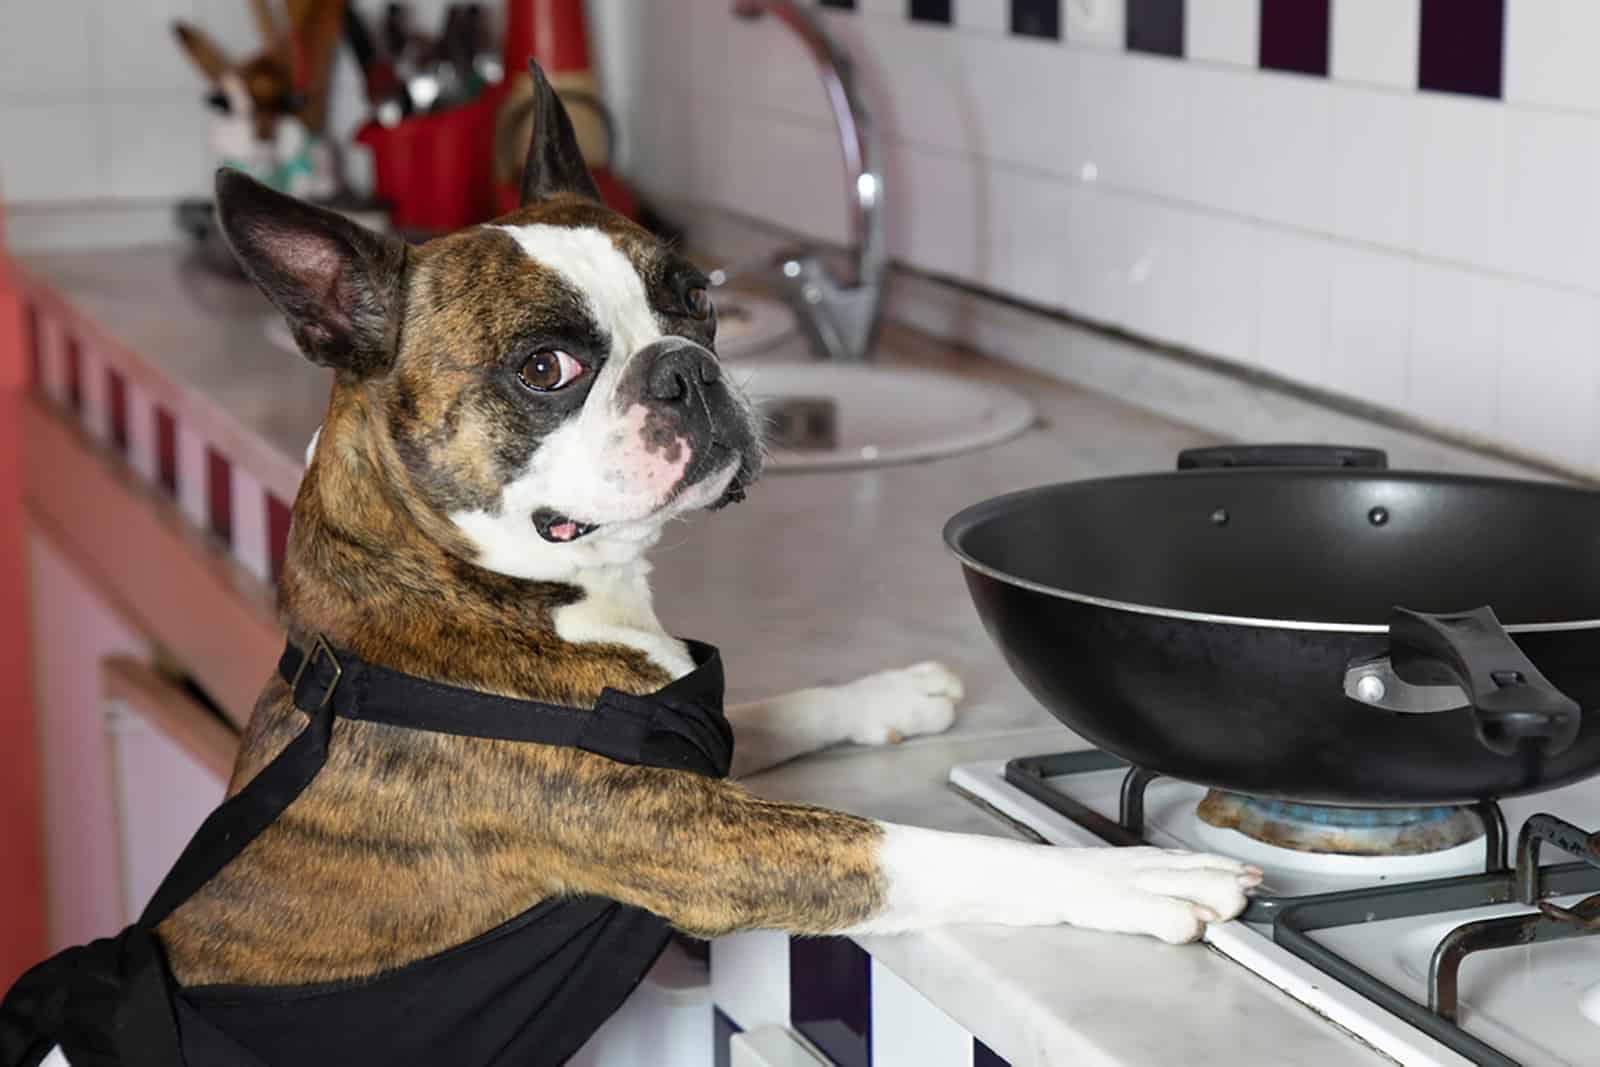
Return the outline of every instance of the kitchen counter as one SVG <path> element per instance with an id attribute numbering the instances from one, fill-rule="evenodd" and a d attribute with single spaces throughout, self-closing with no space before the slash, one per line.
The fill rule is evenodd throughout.
<path id="1" fill-rule="evenodd" d="M 952 732 L 883 750 L 840 749 L 756 776 L 749 784 L 762 794 L 942 829 L 1007 835 L 1013 830 L 947 789 L 944 776 L 953 763 L 1079 747 L 1015 682 L 981 627 L 939 533 L 946 518 L 970 503 L 1011 490 L 1047 482 L 1170 468 L 1178 450 L 1217 442 L 1217 437 L 1101 394 L 1073 388 L 937 342 L 902 327 L 884 333 L 886 357 L 1016 386 L 1036 400 L 1040 426 L 1007 444 L 934 463 L 840 473 L 770 475 L 740 505 L 672 527 L 654 558 L 657 608 L 669 628 L 720 644 L 728 667 L 730 700 L 830 681 L 926 659 L 942 659 L 963 677 L 969 694 Z M 1052 1063 L 1353 1063 L 1388 1062 L 1248 972 L 1201 946 L 1173 948 L 1148 940 L 1061 928 L 1034 930 L 975 927 L 860 941 L 869 953 L 1016 1066 Z M 290 493 L 306 445 L 324 410 L 329 376 L 267 339 L 268 305 L 248 287 L 186 269 L 181 248 L 26 256 L 23 268 L 113 344 L 170 384 L 215 436 L 226 436 L 267 488 Z M 1504 470 L 1463 452 L 1459 469 Z M 797 342 L 761 358 L 799 358 Z M 730 360 L 731 367 L 759 372 L 759 360 Z"/>

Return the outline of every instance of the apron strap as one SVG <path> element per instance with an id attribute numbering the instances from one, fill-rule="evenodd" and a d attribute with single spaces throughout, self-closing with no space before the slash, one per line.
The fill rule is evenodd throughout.
<path id="1" fill-rule="evenodd" d="M 304 654 L 290 642 L 279 661 L 279 674 L 291 688 L 295 705 L 311 715 L 330 708 L 335 716 L 453 735 L 579 748 L 621 762 L 666 767 L 714 777 L 726 776 L 732 759 L 733 732 L 721 710 L 722 674 L 719 654 L 708 645 L 689 643 L 697 668 L 653 695 L 636 696 L 608 688 L 601 692 L 594 708 L 578 708 L 508 697 L 436 682 L 367 662 L 347 651 L 336 651 L 319 635 Z"/>
<path id="2" fill-rule="evenodd" d="M 263 831 L 303 792 L 326 762 L 333 717 L 332 708 L 325 705 L 310 712 L 308 723 L 285 747 L 276 758 L 259 771 L 245 787 L 214 810 L 195 833 L 141 915 L 137 925 L 152 930 L 234 858 Z"/>

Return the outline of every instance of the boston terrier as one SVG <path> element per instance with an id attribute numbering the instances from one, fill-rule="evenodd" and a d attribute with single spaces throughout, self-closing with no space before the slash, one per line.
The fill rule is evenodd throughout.
<path id="1" fill-rule="evenodd" d="M 561 103 L 535 68 L 535 127 L 518 211 L 413 248 L 225 170 L 216 183 L 221 224 L 246 271 L 284 315 L 305 357 L 336 372 L 330 404 L 296 500 L 280 594 L 291 646 L 252 715 L 229 790 L 237 800 L 279 763 L 312 766 L 243 832 L 218 831 L 221 856 L 149 922 L 174 988 L 203 995 L 176 1013 L 189 1061 L 191 1033 L 215 1024 L 264 1062 L 318 1062 L 317 997 L 331 990 L 376 997 L 386 976 L 436 968 L 549 922 L 539 953 L 582 950 L 559 965 L 567 976 L 642 937 L 620 991 L 566 1008 L 528 1063 L 561 1060 L 620 1002 L 674 930 L 700 939 L 761 927 L 814 935 L 910 932 L 948 923 L 1067 924 L 1183 942 L 1240 913 L 1261 872 L 1224 857 L 1144 848 L 1062 848 L 916 828 L 757 797 L 733 779 L 836 742 L 879 744 L 947 728 L 962 687 L 947 668 L 933 662 L 702 715 L 695 695 L 673 688 L 716 668 L 714 653 L 664 631 L 652 605 L 647 554 L 671 519 L 740 500 L 762 470 L 760 419 L 717 361 L 715 311 L 704 272 L 597 198 Z M 475 963 L 411 988 L 386 1008 L 344 1007 L 339 1028 L 357 1028 L 379 1062 L 500 1062 L 519 1030 L 509 1023 L 492 1048 L 431 1054 L 409 1027 L 426 1011 L 446 1011 L 472 1031 L 501 1025 L 472 1002 L 530 956 L 524 950 L 485 981 Z M 251 1026 L 262 989 L 293 1005 L 294 1021 Z M 566 977 L 513 1008 L 531 1017 L 558 1011 Z M 296 746 L 336 706 L 311 764 Z M 417 718 L 361 711 L 389 692 Z M 605 731 L 639 722 L 650 728 L 618 743 Z M 660 927 L 604 925 L 623 914 L 645 916 Z M 601 902 L 573 923 L 557 905 Z M 731 778 L 718 730 L 737 737 Z M 520 734 L 524 717 L 558 732 Z M 586 714 L 607 730 L 586 734 Z"/>

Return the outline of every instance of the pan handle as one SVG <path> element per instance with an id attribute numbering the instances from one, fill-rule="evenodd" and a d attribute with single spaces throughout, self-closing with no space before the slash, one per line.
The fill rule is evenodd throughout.
<path id="1" fill-rule="evenodd" d="M 1395 607 L 1390 619 L 1390 657 L 1396 675 L 1412 685 L 1456 684 L 1466 694 L 1474 713 L 1478 738 L 1488 749 L 1503 755 L 1514 755 L 1524 743 L 1534 743 L 1545 756 L 1557 755 L 1571 746 L 1579 733 L 1582 713 L 1580 706 L 1548 681 L 1508 635 L 1489 606 L 1463 613 L 1428 614 Z"/>
<path id="2" fill-rule="evenodd" d="M 1345 446 L 1304 444 L 1235 444 L 1185 450 L 1178 455 L 1177 466 L 1178 470 L 1199 469 L 1268 467 L 1315 467 L 1387 469 L 1388 462 L 1386 453 L 1378 449 Z"/>

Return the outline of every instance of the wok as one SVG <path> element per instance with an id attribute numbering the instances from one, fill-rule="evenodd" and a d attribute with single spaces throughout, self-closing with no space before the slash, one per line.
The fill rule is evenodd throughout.
<path id="1" fill-rule="evenodd" d="M 1382 453 L 1359 449 L 1259 446 L 1185 452 L 1175 472 L 1052 485 L 993 499 L 961 511 L 944 528 L 982 621 L 1016 675 L 1053 715 L 1096 746 L 1148 770 L 1215 788 L 1311 803 L 1379 806 L 1452 804 L 1550 789 L 1600 772 L 1600 647 L 1600 493 L 1556 484 L 1387 470 Z"/>

